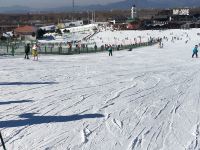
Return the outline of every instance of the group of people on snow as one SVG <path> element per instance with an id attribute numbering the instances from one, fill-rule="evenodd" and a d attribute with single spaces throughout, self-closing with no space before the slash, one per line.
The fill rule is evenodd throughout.
<path id="1" fill-rule="evenodd" d="M 39 46 L 36 42 L 36 44 L 34 44 L 32 48 L 32 52 L 33 60 L 38 60 L 38 54 Z M 29 43 L 25 46 L 25 55 L 24 59 L 29 59 L 29 54 L 31 51 L 31 47 Z"/>
<path id="2" fill-rule="evenodd" d="M 38 60 L 38 51 L 40 47 L 39 46 L 37 43 L 33 45 L 32 49 L 29 43 L 25 46 L 25 55 L 24 59 L 29 59 L 29 53 L 32 52 L 33 60 Z M 109 56 L 112 56 L 113 54 L 113 50 L 112 45 L 105 45 L 105 49 L 109 52 Z M 195 55 L 197 59 L 198 57 L 198 45 L 194 45 L 196 46 L 193 48 L 193 50 L 192 59 Z M 162 48 L 163 48 L 162 39 L 160 39 L 159 42 L 159 47 Z M 97 50 L 97 47 L 95 43 L 95 50 Z"/>
<path id="3" fill-rule="evenodd" d="M 112 45 L 105 45 L 105 49 L 109 52 L 109 56 L 112 56 L 113 55 L 112 51 L 113 53 L 113 49 Z"/>

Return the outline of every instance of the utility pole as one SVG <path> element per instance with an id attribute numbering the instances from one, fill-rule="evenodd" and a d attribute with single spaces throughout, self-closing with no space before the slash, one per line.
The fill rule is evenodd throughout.
<path id="1" fill-rule="evenodd" d="M 92 11 L 92 23 L 95 23 L 95 19 L 96 15 L 95 17 L 95 11 Z"/>
<path id="2" fill-rule="evenodd" d="M 96 12 L 94 10 L 94 24 L 96 21 Z"/>
<path id="3" fill-rule="evenodd" d="M 90 14 L 89 13 L 91 12 L 87 11 L 88 15 L 88 24 L 90 24 L 90 15 L 89 17 Z"/>
<path id="4" fill-rule="evenodd" d="M 92 25 L 94 21 L 94 11 L 92 11 Z"/>
<path id="5" fill-rule="evenodd" d="M 74 17 L 75 9 L 74 11 L 75 6 L 75 2 L 76 1 L 72 0 L 72 4 L 73 12 L 72 17 L 72 21 L 74 21 Z"/>

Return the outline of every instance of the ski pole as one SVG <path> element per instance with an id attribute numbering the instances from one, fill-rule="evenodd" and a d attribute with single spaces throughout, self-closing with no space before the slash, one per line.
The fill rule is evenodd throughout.
<path id="1" fill-rule="evenodd" d="M 3 140 L 3 138 L 1 132 L 0 133 L 0 137 L 2 145 L 4 150 L 6 150 L 5 144 Z"/>

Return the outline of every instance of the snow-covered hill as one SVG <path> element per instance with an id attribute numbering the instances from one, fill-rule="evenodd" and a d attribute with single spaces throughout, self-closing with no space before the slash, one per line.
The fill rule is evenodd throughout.
<path id="1" fill-rule="evenodd" d="M 40 56 L 38 61 L 24 60 L 23 56 L 11 57 L 0 57 L 0 129 L 5 140 L 7 149 L 12 150 L 148 150 L 196 150 L 200 149 L 200 108 L 200 59 L 191 58 L 193 45 L 200 43 L 200 38 L 197 34 L 199 29 L 192 30 L 147 31 L 139 31 L 144 35 L 155 37 L 168 37 L 168 41 L 164 39 L 164 48 L 160 49 L 157 45 L 150 47 L 135 49 L 131 52 L 126 50 L 122 51 L 115 51 L 113 57 L 109 57 L 106 52 L 102 53 L 88 54 L 65 56 Z M 100 33 L 96 39 L 102 37 L 106 40 L 107 36 L 111 36 L 111 33 L 105 34 Z M 173 36 L 177 38 L 172 43 L 171 40 Z"/>

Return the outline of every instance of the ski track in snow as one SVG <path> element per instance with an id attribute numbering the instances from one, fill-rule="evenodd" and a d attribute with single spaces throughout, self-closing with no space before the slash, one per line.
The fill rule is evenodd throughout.
<path id="1" fill-rule="evenodd" d="M 40 56 L 40 61 L 26 61 L 22 58 L 18 57 L 14 58 L 8 57 L 0 59 L 0 129 L 5 140 L 7 149 L 18 150 L 200 150 L 200 63 L 199 59 L 191 59 L 191 54 L 193 46 L 199 42 L 198 29 L 191 30 L 143 31 L 134 32 L 142 34 L 145 39 L 150 37 L 169 37 L 168 41 L 164 40 L 164 48 L 160 49 L 157 45 L 136 49 L 131 52 L 125 51 L 114 51 L 114 57 L 108 57 L 106 53 L 86 54 L 67 56 Z M 173 44 L 171 41 L 172 36 L 179 36 L 183 40 L 176 40 Z M 105 33 L 105 39 L 111 38 L 110 32 Z M 190 37 L 194 37 L 186 45 L 185 41 Z M 103 36 L 103 33 L 98 33 L 95 38 Z M 122 34 L 124 32 L 117 32 L 114 36 Z"/>

